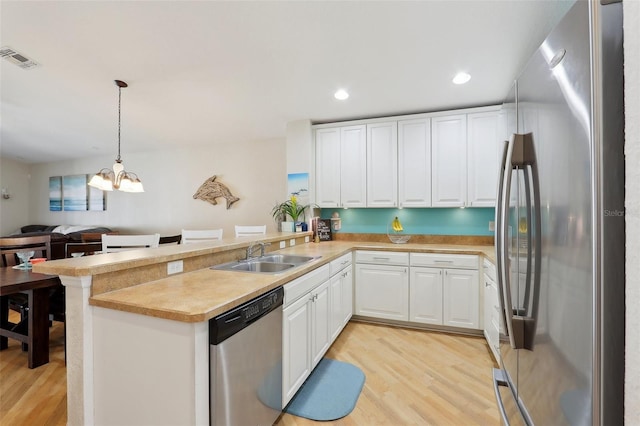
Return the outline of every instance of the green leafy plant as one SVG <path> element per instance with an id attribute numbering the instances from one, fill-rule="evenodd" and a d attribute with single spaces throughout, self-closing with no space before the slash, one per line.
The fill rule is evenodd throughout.
<path id="1" fill-rule="evenodd" d="M 272 215 L 276 220 L 280 219 L 284 221 L 288 215 L 291 218 L 293 222 L 297 222 L 301 215 L 305 219 L 305 210 L 311 206 L 309 205 L 303 205 L 299 204 L 295 195 L 293 195 L 287 200 L 279 204 L 276 204 L 272 210 Z"/>

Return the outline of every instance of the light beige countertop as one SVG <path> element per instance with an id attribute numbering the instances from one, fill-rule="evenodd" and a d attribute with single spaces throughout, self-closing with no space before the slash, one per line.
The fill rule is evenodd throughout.
<path id="1" fill-rule="evenodd" d="M 403 244 L 333 241 L 329 242 L 303 244 L 277 251 L 281 253 L 307 255 L 319 258 L 299 267 L 277 274 L 264 274 L 217 270 L 206 268 L 191 272 L 179 274 L 118 290 L 97 295 L 90 298 L 90 305 L 184 322 L 199 322 L 208 320 L 264 293 L 288 282 L 355 249 L 463 254 L 476 254 L 493 260 L 493 246 L 482 246 L 431 244 Z M 179 246 L 173 246 L 179 251 Z"/>

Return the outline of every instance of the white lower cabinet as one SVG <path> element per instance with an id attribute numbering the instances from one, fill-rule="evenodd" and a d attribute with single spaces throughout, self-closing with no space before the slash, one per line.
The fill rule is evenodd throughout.
<path id="1" fill-rule="evenodd" d="M 356 251 L 355 292 L 355 314 L 370 317 L 404 321 L 408 321 L 409 303 L 409 292 L 408 253 Z M 379 262 L 379 264 L 370 264 L 362 262 Z"/>
<path id="2" fill-rule="evenodd" d="M 478 255 L 452 254 L 383 252 L 366 251 L 356 251 L 355 301 L 355 314 L 368 317 L 480 330 L 479 306 L 480 298 Z"/>
<path id="3" fill-rule="evenodd" d="M 283 315 L 283 396 L 283 409 L 300 388 L 335 340 L 351 317 L 353 309 L 352 298 L 353 287 L 351 257 L 350 253 L 337 259 L 330 264 L 325 265 L 294 280 L 284 286 L 285 293 Z"/>
<path id="4" fill-rule="evenodd" d="M 483 273 L 484 291 L 484 313 L 483 317 L 484 321 L 484 335 L 497 363 L 500 364 L 499 338 L 500 328 L 500 304 L 497 286 L 495 280 L 495 266 L 485 259 L 483 265 L 484 275 Z"/>
<path id="5" fill-rule="evenodd" d="M 429 324 L 442 325 L 465 328 L 479 329 L 479 309 L 478 272 L 471 270 L 443 269 L 411 266 L 410 293 L 410 321 Z"/>
<path id="6" fill-rule="evenodd" d="M 443 293 L 442 270 L 434 268 L 414 267 L 410 267 L 410 287 L 409 300 L 410 298 L 409 317 L 410 321 L 429 324 L 442 325 L 443 319 L 442 297 Z"/>
<path id="7" fill-rule="evenodd" d="M 283 309 L 283 409 L 289 401 L 304 382 L 309 375 L 311 370 L 311 303 L 306 297 Z"/>
<path id="8" fill-rule="evenodd" d="M 310 300 L 311 308 L 311 370 L 315 367 L 329 347 L 331 342 L 329 329 L 330 313 L 329 281 L 327 281 L 312 291 Z"/>
<path id="9" fill-rule="evenodd" d="M 331 313 L 330 326 L 331 340 L 334 341 L 338 336 L 351 317 L 353 312 L 353 278 L 352 267 L 350 264 L 348 267 L 332 276 L 330 281 Z"/>
<path id="10" fill-rule="evenodd" d="M 477 270 L 444 269 L 443 288 L 443 325 L 463 328 L 480 329 L 479 322 L 479 275 Z"/>

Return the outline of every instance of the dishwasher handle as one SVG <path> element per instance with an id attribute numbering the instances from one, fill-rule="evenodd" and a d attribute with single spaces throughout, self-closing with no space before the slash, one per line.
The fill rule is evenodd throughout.
<path id="1" fill-rule="evenodd" d="M 209 320 L 209 340 L 211 345 L 217 345 L 244 329 L 276 309 L 281 308 L 283 304 L 284 294 L 283 286 L 281 286 L 249 301 L 229 311 Z"/>

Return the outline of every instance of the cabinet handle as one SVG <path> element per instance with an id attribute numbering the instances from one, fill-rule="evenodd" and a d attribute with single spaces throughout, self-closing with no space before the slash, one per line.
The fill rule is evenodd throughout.
<path id="1" fill-rule="evenodd" d="M 453 260 L 435 260 L 434 263 L 443 263 L 450 264 L 454 262 Z"/>
<path id="2" fill-rule="evenodd" d="M 373 257 L 374 260 L 383 261 L 390 261 L 390 258 L 386 257 Z"/>

